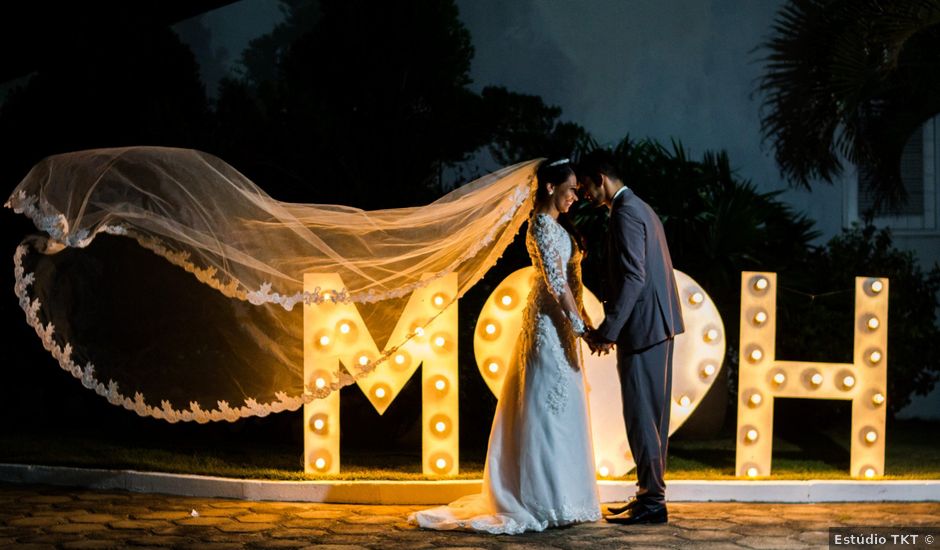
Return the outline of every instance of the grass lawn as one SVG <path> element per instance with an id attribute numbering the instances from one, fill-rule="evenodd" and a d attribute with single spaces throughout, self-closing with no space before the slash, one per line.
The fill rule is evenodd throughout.
<path id="1" fill-rule="evenodd" d="M 12 463 L 140 470 L 274 480 L 361 479 L 415 480 L 427 478 L 420 472 L 420 457 L 415 454 L 384 452 L 343 450 L 343 473 L 333 476 L 303 474 L 301 460 L 302 449 L 290 445 L 257 447 L 210 446 L 191 441 L 179 444 L 129 443 L 109 439 L 105 436 L 48 435 L 32 434 L 0 434 L 0 463 Z M 774 437 L 773 480 L 833 479 L 849 479 L 848 434 L 816 433 L 798 439 Z M 914 421 L 898 421 L 889 426 L 887 436 L 886 479 L 940 479 L 940 424 Z M 734 480 L 735 444 L 732 436 L 706 440 L 679 440 L 671 442 L 667 479 Z M 482 477 L 483 455 L 469 456 L 462 456 L 460 479 L 478 479 Z"/>

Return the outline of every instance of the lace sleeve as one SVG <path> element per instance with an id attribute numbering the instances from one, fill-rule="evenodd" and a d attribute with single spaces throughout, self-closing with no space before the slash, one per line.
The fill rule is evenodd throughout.
<path id="1" fill-rule="evenodd" d="M 553 295 L 560 302 L 567 287 L 567 283 L 561 257 L 559 253 L 559 243 L 556 235 L 544 217 L 538 215 L 534 217 L 531 235 L 535 246 L 530 251 L 534 265 L 538 272 L 545 280 L 549 290 Z"/>
<path id="2" fill-rule="evenodd" d="M 563 236 L 566 240 L 569 236 L 562 231 L 555 231 L 550 220 L 537 214 L 533 220 L 529 234 L 530 238 L 528 243 L 534 266 L 539 274 L 547 283 L 547 288 L 562 308 L 566 317 L 569 321 L 575 334 L 580 335 L 586 331 L 586 326 L 576 304 L 574 296 L 568 284 L 563 261 L 559 251 L 562 243 L 558 240 Z"/>

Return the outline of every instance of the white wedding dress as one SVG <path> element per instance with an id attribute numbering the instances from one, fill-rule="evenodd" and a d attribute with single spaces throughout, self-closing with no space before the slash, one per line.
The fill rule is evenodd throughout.
<path id="1" fill-rule="evenodd" d="M 588 406 L 577 338 L 559 302 L 562 293 L 571 292 L 580 308 L 582 303 L 580 264 L 581 254 L 566 231 L 550 215 L 538 214 L 531 219 L 525 243 L 538 274 L 529 296 L 523 323 L 524 330 L 504 382 L 491 430 L 481 493 L 464 497 L 448 505 L 413 513 L 408 520 L 424 528 L 443 530 L 459 529 L 498 534 L 514 534 L 581 522 L 598 520 L 601 516 L 597 490 Z"/>

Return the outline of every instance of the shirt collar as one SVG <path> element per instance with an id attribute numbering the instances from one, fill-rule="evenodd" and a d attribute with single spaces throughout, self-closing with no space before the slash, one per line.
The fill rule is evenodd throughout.
<path id="1" fill-rule="evenodd" d="M 613 208 L 613 205 L 619 195 L 620 195 L 627 190 L 627 186 L 623 185 L 625 186 L 622 187 L 616 192 L 615 193 L 611 199 L 610 204 L 610 210 L 614 209 Z"/>

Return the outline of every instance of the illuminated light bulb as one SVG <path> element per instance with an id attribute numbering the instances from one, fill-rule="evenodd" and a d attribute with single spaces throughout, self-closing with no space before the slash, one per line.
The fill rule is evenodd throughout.
<path id="1" fill-rule="evenodd" d="M 705 298 L 701 292 L 694 292 L 689 296 L 689 300 L 690 304 L 695 305 L 701 304 Z"/>
<path id="2" fill-rule="evenodd" d="M 811 379 L 811 383 L 814 385 L 820 385 L 823 381 L 823 377 L 820 373 L 816 373 L 812 375 Z"/>
<path id="3" fill-rule="evenodd" d="M 884 287 L 883 283 L 879 280 L 876 280 L 871 283 L 870 288 L 872 292 L 876 294 L 881 292 L 882 291 Z"/>
<path id="4" fill-rule="evenodd" d="M 755 323 L 759 325 L 764 323 L 767 321 L 768 317 L 767 313 L 763 311 L 759 311 L 755 314 L 754 319 L 753 318 L 754 322 Z"/>
<path id="5" fill-rule="evenodd" d="M 749 355 L 751 361 L 756 362 L 760 361 L 763 357 L 763 352 L 758 348 L 754 348 Z"/>
<path id="6" fill-rule="evenodd" d="M 710 363 L 709 363 L 705 365 L 704 366 L 702 371 L 705 376 L 711 376 L 716 372 L 716 368 L 714 364 Z"/>
<path id="7" fill-rule="evenodd" d="M 358 361 L 359 365 L 364 366 L 366 366 L 369 362 L 369 358 L 365 355 L 363 355 L 359 357 Z"/>
<path id="8" fill-rule="evenodd" d="M 511 296 L 507 294 L 506 294 L 502 296 L 501 301 L 502 304 L 507 307 L 511 305 L 513 301 Z"/>
<path id="9" fill-rule="evenodd" d="M 748 477 L 757 477 L 759 473 L 756 467 L 749 467 L 746 472 Z"/>
<path id="10" fill-rule="evenodd" d="M 773 378 L 774 382 L 779 385 L 784 383 L 786 379 L 786 376 L 782 373 L 776 373 Z"/>
<path id="11" fill-rule="evenodd" d="M 608 467 L 606 466 L 602 466 L 598 469 L 599 473 L 602 477 L 606 477 L 608 476 L 610 472 Z"/>
<path id="12" fill-rule="evenodd" d="M 439 391 L 443 391 L 446 387 L 446 383 L 443 379 L 439 379 L 434 384 L 435 388 Z"/>
<path id="13" fill-rule="evenodd" d="M 880 362 L 882 358 L 882 353 L 876 350 L 872 351 L 869 357 L 869 361 L 874 364 L 876 364 Z"/>
<path id="14" fill-rule="evenodd" d="M 761 404 L 762 400 L 762 396 L 758 393 L 755 393 L 751 395 L 749 400 L 752 405 L 756 406 Z"/>
<path id="15" fill-rule="evenodd" d="M 433 297 L 432 301 L 435 306 L 440 307 L 444 305 L 445 301 L 444 295 L 438 294 Z"/>
<path id="16" fill-rule="evenodd" d="M 435 423 L 435 430 L 440 433 L 442 433 L 446 430 L 446 426 L 445 422 L 441 421 L 439 421 Z"/>
<path id="17" fill-rule="evenodd" d="M 315 379 L 315 385 L 317 389 L 322 389 L 326 387 L 326 381 L 323 377 L 319 377 Z"/>
<path id="18" fill-rule="evenodd" d="M 340 332 L 343 334 L 347 334 L 350 332 L 351 328 L 349 324 L 347 323 L 342 323 L 339 328 Z"/>
<path id="19" fill-rule="evenodd" d="M 321 336 L 319 340 L 319 344 L 322 346 L 326 346 L 330 344 L 330 340 L 329 336 L 323 335 L 325 336 Z"/>
<path id="20" fill-rule="evenodd" d="M 425 333 L 424 328 L 420 327 L 417 327 L 415 330 L 415 334 L 420 337 L 424 336 Z"/>
<path id="21" fill-rule="evenodd" d="M 446 342 L 444 338 L 445 337 L 439 336 L 435 338 L 434 342 L 437 347 L 444 347 L 444 346 Z"/>
<path id="22" fill-rule="evenodd" d="M 869 318 L 867 322 L 867 327 L 871 330 L 876 330 L 880 325 L 880 321 L 875 316 Z"/>
<path id="23" fill-rule="evenodd" d="M 374 392 L 373 392 L 376 397 L 380 399 L 384 398 L 386 394 L 386 390 L 381 387 L 377 387 L 379 388 L 375 388 Z"/>
<path id="24" fill-rule="evenodd" d="M 404 364 L 406 360 L 405 356 L 401 354 L 397 354 L 394 359 L 395 363 L 399 365 L 403 365 Z"/>
<path id="25" fill-rule="evenodd" d="M 496 325 L 492 323 L 488 323 L 485 327 L 485 332 L 490 335 L 491 335 L 495 334 L 497 329 Z"/>
<path id="26" fill-rule="evenodd" d="M 331 301 L 333 298 L 331 293 L 327 292 L 326 292 L 322 294 L 322 299 L 324 302 L 329 301 Z"/>
<path id="27" fill-rule="evenodd" d="M 868 467 L 870 468 L 866 468 L 864 472 L 864 476 L 869 479 L 874 478 L 876 474 L 876 471 L 872 468 Z"/>
<path id="28" fill-rule="evenodd" d="M 853 387 L 855 384 L 855 379 L 854 377 L 850 375 L 846 375 L 843 379 L 842 383 L 844 387 L 849 388 Z"/>
<path id="29" fill-rule="evenodd" d="M 499 368 L 499 364 L 496 362 L 490 362 L 488 366 L 488 370 L 492 373 L 494 373 L 498 372 Z"/>
<path id="30" fill-rule="evenodd" d="M 865 435 L 865 440 L 869 443 L 873 443 L 877 441 L 878 435 L 874 430 L 869 430 Z"/>
<path id="31" fill-rule="evenodd" d="M 438 458 L 435 462 L 436 467 L 441 470 L 443 470 L 447 465 L 447 461 L 443 458 Z"/>
<path id="32" fill-rule="evenodd" d="M 719 336 L 719 331 L 714 328 L 707 330 L 704 336 L 705 341 L 710 342 L 717 340 Z"/>
<path id="33" fill-rule="evenodd" d="M 769 285 L 769 281 L 763 277 L 759 277 L 754 283 L 754 288 L 757 290 L 762 291 L 767 289 Z"/>
<path id="34" fill-rule="evenodd" d="M 745 436 L 747 440 L 753 442 L 754 440 L 755 442 L 758 437 L 758 431 L 755 429 L 751 429 L 747 431 Z"/>
<path id="35" fill-rule="evenodd" d="M 691 399 L 686 395 L 682 395 L 678 401 L 679 404 L 683 407 L 687 407 L 691 404 Z"/>
<path id="36" fill-rule="evenodd" d="M 322 419 L 317 418 L 319 419 L 314 420 L 314 428 L 318 431 L 322 430 L 325 426 L 325 421 Z"/>
<path id="37" fill-rule="evenodd" d="M 876 405 L 882 405 L 885 401 L 885 397 L 882 393 L 877 393 L 872 396 L 872 402 Z"/>
<path id="38" fill-rule="evenodd" d="M 320 470 L 323 470 L 326 466 L 326 461 L 324 458 L 320 457 L 315 460 L 315 467 Z"/>

